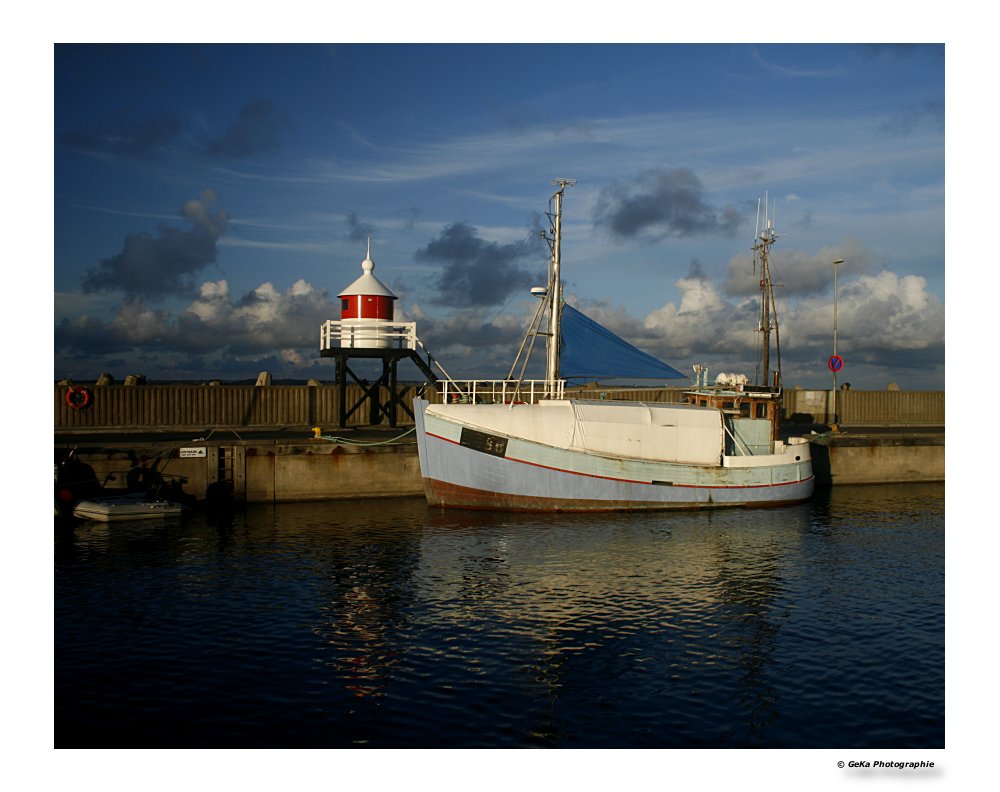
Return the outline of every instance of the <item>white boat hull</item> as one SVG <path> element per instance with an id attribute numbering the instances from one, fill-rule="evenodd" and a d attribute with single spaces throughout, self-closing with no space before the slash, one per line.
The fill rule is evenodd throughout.
<path id="1" fill-rule="evenodd" d="M 138 496 L 119 496 L 80 501 L 73 510 L 73 515 L 77 518 L 102 522 L 145 520 L 160 520 L 172 517 L 180 517 L 185 509 L 180 504 Z"/>
<path id="2" fill-rule="evenodd" d="M 519 424 L 499 412 L 510 410 L 508 405 L 496 405 L 496 421 L 487 408 L 465 405 L 435 405 L 429 412 L 426 400 L 414 401 L 421 471 L 428 503 L 446 507 L 542 511 L 593 511 L 773 506 L 807 500 L 813 493 L 814 479 L 808 442 L 797 439 L 781 445 L 782 453 L 745 457 L 717 455 L 714 462 L 655 461 L 648 442 L 644 456 L 630 457 L 579 448 L 582 442 L 603 443 L 615 442 L 605 437 L 579 439 L 584 421 L 560 430 L 557 412 L 524 415 L 520 424 L 540 427 L 547 444 L 497 430 L 496 426 Z M 624 427 L 620 434 L 654 433 L 663 426 Z M 538 405 L 515 405 L 513 409 L 529 411 L 543 409 Z M 655 413 L 657 405 L 633 405 Z"/>

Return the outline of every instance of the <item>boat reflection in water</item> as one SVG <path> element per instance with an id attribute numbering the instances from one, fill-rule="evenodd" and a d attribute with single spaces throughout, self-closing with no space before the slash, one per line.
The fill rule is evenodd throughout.
<path id="1" fill-rule="evenodd" d="M 431 509 L 420 499 L 250 507 L 227 525 L 209 525 L 197 516 L 173 527 L 81 526 L 56 538 L 56 746 L 493 747 L 943 747 L 943 486 L 838 488 L 803 504 L 764 510 L 590 514 L 520 514 Z"/>
<path id="2" fill-rule="evenodd" d="M 558 742 L 568 727 L 599 731 L 611 712 L 633 711 L 632 737 L 647 745 L 663 739 L 661 717 L 669 716 L 671 729 L 689 730 L 691 722 L 716 720 L 714 739 L 744 744 L 759 744 L 775 714 L 777 694 L 772 684 L 776 636 L 787 613 L 783 572 L 788 558 L 798 556 L 808 524 L 810 506 L 783 508 L 780 518 L 749 529 L 738 513 L 713 513 L 636 521 L 636 516 L 591 515 L 545 522 L 507 517 L 498 520 L 499 534 L 483 537 L 481 521 L 432 512 L 433 532 L 423 541 L 423 557 L 435 560 L 420 567 L 421 578 L 440 605 L 433 614 L 440 630 L 478 641 L 478 633 L 492 635 L 528 661 L 513 674 L 505 670 L 510 687 L 525 687 L 533 700 L 547 702 L 545 719 L 529 731 L 546 741 Z M 473 541 L 456 542 L 454 533 L 470 535 Z M 667 699 L 674 702 L 665 713 L 660 708 Z"/>

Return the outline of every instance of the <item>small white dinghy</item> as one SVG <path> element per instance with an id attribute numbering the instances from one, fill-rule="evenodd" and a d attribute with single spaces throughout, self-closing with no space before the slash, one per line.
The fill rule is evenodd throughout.
<path id="1" fill-rule="evenodd" d="M 183 505 L 153 497 L 145 493 L 97 498 L 80 501 L 73 510 L 73 515 L 78 518 L 103 522 L 111 522 L 128 520 L 161 519 L 181 516 L 186 509 Z"/>

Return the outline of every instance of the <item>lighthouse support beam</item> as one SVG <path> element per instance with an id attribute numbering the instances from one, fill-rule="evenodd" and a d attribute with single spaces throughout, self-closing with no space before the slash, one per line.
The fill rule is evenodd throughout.
<path id="1" fill-rule="evenodd" d="M 325 349 L 320 352 L 323 357 L 334 357 L 336 361 L 336 383 L 339 387 L 339 424 L 341 428 L 345 427 L 349 419 L 367 402 L 369 406 L 369 424 L 374 426 L 386 422 L 394 429 L 397 425 L 397 416 L 399 408 L 411 418 L 415 418 L 406 395 L 415 388 L 415 395 L 423 395 L 424 385 L 400 384 L 398 376 L 398 362 L 407 358 L 414 362 L 430 383 L 435 384 L 438 380 L 427 363 L 421 359 L 415 350 L 403 349 Z M 380 376 L 372 382 L 358 376 L 349 366 L 350 359 L 380 359 L 382 364 Z M 347 397 L 348 379 L 362 387 L 361 396 L 349 408 Z M 383 387 L 386 395 L 384 401 L 382 395 Z"/>

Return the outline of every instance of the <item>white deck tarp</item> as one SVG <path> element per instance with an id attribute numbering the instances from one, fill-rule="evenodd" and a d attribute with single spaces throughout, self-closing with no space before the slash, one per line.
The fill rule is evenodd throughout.
<path id="1" fill-rule="evenodd" d="M 491 432 L 559 448 L 591 452 L 609 456 L 655 461 L 719 465 L 724 447 L 723 415 L 719 410 L 685 405 L 561 400 L 542 402 L 536 405 L 431 405 L 428 412 L 485 432 Z"/>
<path id="2" fill-rule="evenodd" d="M 647 460 L 696 464 L 720 464 L 724 446 L 724 435 L 721 411 L 695 407 L 688 405 L 660 405 L 643 403 L 609 404 L 574 402 L 576 425 L 573 447 L 602 454 Z"/>

